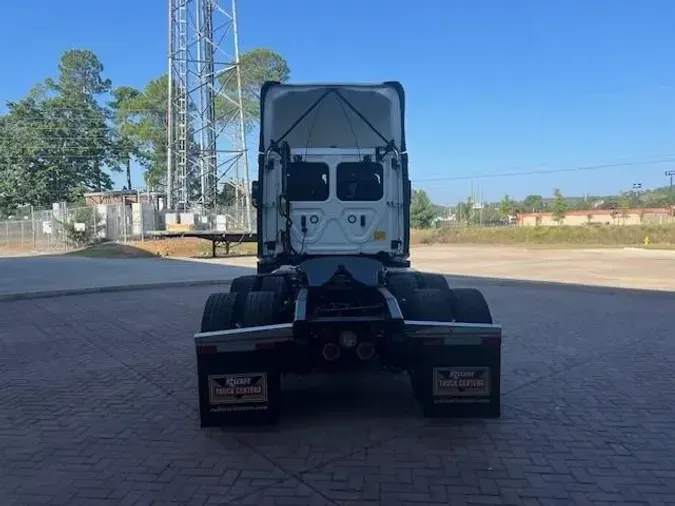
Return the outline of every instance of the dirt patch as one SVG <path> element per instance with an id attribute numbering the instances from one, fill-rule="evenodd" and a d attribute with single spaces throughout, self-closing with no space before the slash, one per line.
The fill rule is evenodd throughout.
<path id="1" fill-rule="evenodd" d="M 152 256 L 186 258 L 209 258 L 212 254 L 212 245 L 211 241 L 195 238 L 169 238 L 165 239 L 154 239 L 142 241 L 131 241 L 125 244 L 117 243 L 107 243 L 66 252 L 62 249 L 36 249 L 31 246 L 25 245 L 0 246 L 0 257 L 5 257 L 63 254 L 86 257 L 107 258 L 139 258 Z M 230 245 L 230 251 L 229 256 L 223 246 L 219 246 L 216 251 L 217 257 L 233 257 L 245 255 L 256 255 L 256 243 L 239 243 Z"/>
<path id="2" fill-rule="evenodd" d="M 170 238 L 168 239 L 157 239 L 127 243 L 134 247 L 151 253 L 158 256 L 167 257 L 200 258 L 212 257 L 212 245 L 211 241 L 195 238 Z M 230 256 L 236 256 L 256 254 L 256 243 L 240 243 L 230 245 Z M 217 247 L 216 256 L 223 257 L 227 256 L 224 247 Z"/>
<path id="3" fill-rule="evenodd" d="M 125 244 L 115 243 L 107 243 L 69 252 L 67 255 L 97 258 L 136 258 L 159 257 L 190 258 L 210 258 L 212 254 L 212 246 L 210 241 L 202 240 L 195 238 L 171 238 L 167 239 L 161 239 L 129 242 Z M 218 257 L 232 257 L 255 254 L 257 245 L 249 243 L 230 244 L 230 255 L 226 254 L 224 247 L 218 247 L 216 253 Z"/>
<path id="4" fill-rule="evenodd" d="M 67 256 L 74 256 L 92 258 L 146 258 L 158 256 L 151 252 L 137 248 L 132 245 L 126 244 L 110 243 L 106 243 L 68 252 Z"/>
<path id="5" fill-rule="evenodd" d="M 9 246 L 0 246 L 0 258 L 5 257 L 27 257 L 57 254 L 63 253 L 63 251 L 55 248 L 43 248 L 37 249 L 31 246 L 17 246 L 11 245 Z"/>

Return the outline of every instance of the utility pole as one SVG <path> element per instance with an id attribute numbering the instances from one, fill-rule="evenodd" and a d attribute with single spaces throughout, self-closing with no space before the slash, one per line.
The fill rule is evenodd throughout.
<path id="1" fill-rule="evenodd" d="M 664 173 L 668 178 L 669 176 L 669 192 L 672 198 L 673 186 L 673 176 L 675 176 L 675 170 L 668 170 Z"/>
<path id="2" fill-rule="evenodd" d="M 634 183 L 633 183 L 632 187 L 634 192 L 639 200 L 642 187 L 642 184 L 638 182 Z"/>

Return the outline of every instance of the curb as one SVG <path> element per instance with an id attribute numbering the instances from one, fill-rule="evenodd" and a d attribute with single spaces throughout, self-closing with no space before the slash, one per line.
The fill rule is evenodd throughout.
<path id="1" fill-rule="evenodd" d="M 182 281 L 152 283 L 129 285 L 113 285 L 109 286 L 50 290 L 15 293 L 0 294 L 0 302 L 6 301 L 27 300 L 91 294 L 122 292 L 158 289 L 204 286 L 229 284 L 234 278 L 212 280 Z"/>

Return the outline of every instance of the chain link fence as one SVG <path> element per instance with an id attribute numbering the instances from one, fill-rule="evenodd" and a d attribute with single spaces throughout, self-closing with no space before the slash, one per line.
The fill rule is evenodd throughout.
<path id="1" fill-rule="evenodd" d="M 60 237 L 53 231 L 58 228 L 52 211 L 32 211 L 30 215 L 4 221 L 0 221 L 0 247 L 9 250 L 14 250 L 23 251 L 27 250 L 46 251 L 59 250 L 64 246 Z"/>
<path id="2" fill-rule="evenodd" d="M 249 216 L 244 206 L 222 207 L 214 210 L 176 213 L 158 210 L 151 204 L 143 203 L 132 204 L 105 204 L 83 207 L 69 207 L 65 205 L 55 205 L 53 210 L 32 211 L 8 220 L 0 221 L 0 250 L 7 252 L 50 252 L 67 251 L 97 242 L 112 241 L 119 242 L 142 241 L 155 236 L 154 232 L 170 231 L 183 224 L 182 230 L 210 232 L 229 232 L 233 233 L 255 231 L 256 227 L 256 215 L 254 209 Z"/>

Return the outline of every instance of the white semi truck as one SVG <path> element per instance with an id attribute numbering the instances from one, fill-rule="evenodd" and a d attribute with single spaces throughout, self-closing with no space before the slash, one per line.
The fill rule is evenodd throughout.
<path id="1" fill-rule="evenodd" d="M 328 371 L 341 375 L 354 368 L 383 367 L 397 374 L 407 374 L 425 417 L 500 417 L 501 326 L 495 324 L 483 295 L 474 288 L 451 288 L 443 275 L 414 271 L 409 262 L 411 189 L 405 133 L 405 95 L 400 82 L 373 84 L 284 84 L 269 81 L 262 86 L 258 178 L 252 185 L 252 199 L 257 212 L 258 274 L 235 278 L 228 293 L 213 293 L 206 302 L 200 331 L 195 336 L 202 427 L 239 423 L 252 424 L 278 422 L 281 405 L 281 376 Z"/>

